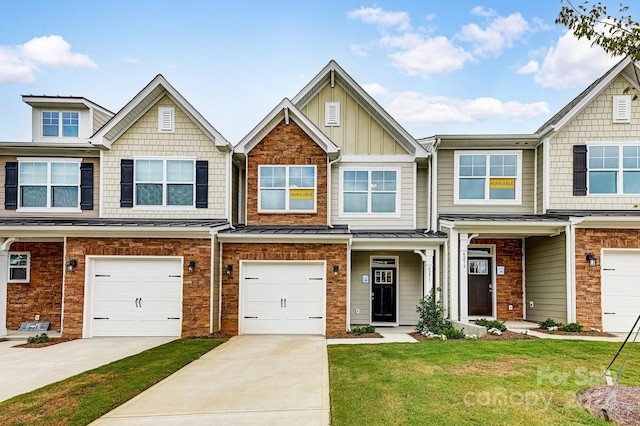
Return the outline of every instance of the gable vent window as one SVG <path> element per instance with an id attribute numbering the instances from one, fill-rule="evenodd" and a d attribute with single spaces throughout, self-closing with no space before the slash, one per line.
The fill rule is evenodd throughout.
<path id="1" fill-rule="evenodd" d="M 175 115 L 174 108 L 170 107 L 161 107 L 158 109 L 159 115 L 159 132 L 175 132 Z"/>
<path id="2" fill-rule="evenodd" d="M 627 95 L 622 96 L 613 96 L 613 123 L 630 123 L 631 119 L 631 96 Z"/>
<path id="3" fill-rule="evenodd" d="M 325 102 L 325 126 L 340 126 L 340 102 Z"/>

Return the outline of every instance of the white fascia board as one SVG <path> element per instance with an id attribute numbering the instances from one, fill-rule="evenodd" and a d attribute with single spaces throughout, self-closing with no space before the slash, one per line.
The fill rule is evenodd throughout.
<path id="1" fill-rule="evenodd" d="M 345 243 L 349 241 L 352 236 L 347 234 L 343 235 L 332 235 L 302 234 L 288 235 L 266 234 L 218 234 L 217 237 L 221 242 L 228 243 L 290 243 L 294 242 L 307 243 L 321 242 L 322 243 Z"/>
<path id="2" fill-rule="evenodd" d="M 37 226 L 20 225 L 16 226 L 2 226 L 2 233 L 20 238 L 25 237 L 59 237 L 63 236 L 74 237 L 94 237 L 115 238 L 138 237 L 167 238 L 208 238 L 211 236 L 209 228 L 187 230 L 183 228 L 171 227 L 154 227 L 134 228 L 103 226 Z"/>
<path id="3" fill-rule="evenodd" d="M 454 226 L 458 232 L 465 233 L 473 233 L 510 234 L 508 235 L 519 234 L 528 236 L 535 235 L 553 235 L 563 231 L 565 227 L 570 222 L 554 222 L 554 224 L 545 223 L 539 224 L 534 224 L 527 222 L 491 222 L 490 224 L 484 223 L 472 223 L 466 222 L 464 223 L 458 223 Z"/>
<path id="4" fill-rule="evenodd" d="M 352 241 L 352 249 L 357 250 L 369 250 L 373 251 L 378 250 L 403 251 L 407 251 L 431 249 L 434 250 L 439 249 L 448 239 L 448 237 L 443 237 L 441 238 L 430 238 L 427 240 L 413 239 L 369 238 L 354 238 Z"/>
<path id="5" fill-rule="evenodd" d="M 640 217 L 605 217 L 594 217 L 586 216 L 588 217 L 583 217 L 580 223 L 575 224 L 575 228 L 594 228 L 603 229 L 610 228 L 615 229 L 634 228 L 640 228 Z"/>

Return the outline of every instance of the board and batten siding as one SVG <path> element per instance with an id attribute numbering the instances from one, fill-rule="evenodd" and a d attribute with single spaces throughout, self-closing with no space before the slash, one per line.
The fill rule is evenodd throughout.
<path id="1" fill-rule="evenodd" d="M 596 97 L 563 128 L 550 140 L 549 151 L 550 160 L 549 175 L 549 204 L 548 209 L 553 210 L 567 209 L 610 210 L 637 210 L 638 200 L 637 194 L 621 195 L 573 196 L 573 146 L 585 144 L 592 142 L 618 142 L 627 141 L 640 142 L 640 104 L 636 101 L 631 101 L 631 123 L 612 123 L 613 95 L 624 95 L 629 83 L 623 76 L 619 76 Z"/>
<path id="2" fill-rule="evenodd" d="M 414 162 L 408 163 L 341 163 L 338 167 L 334 166 L 332 170 L 331 183 L 332 187 L 331 192 L 331 212 L 333 224 L 348 224 L 354 229 L 413 229 L 414 215 Z M 341 192 L 340 177 L 343 169 L 357 168 L 368 169 L 378 168 L 400 169 L 400 216 L 396 217 L 369 215 L 362 215 L 358 217 L 340 215 L 341 203 Z"/>
<path id="3" fill-rule="evenodd" d="M 226 218 L 226 193 L 228 180 L 226 164 L 226 154 L 218 150 L 212 141 L 200 129 L 168 96 L 164 96 L 160 101 L 151 108 L 114 143 L 110 151 L 106 151 L 103 156 L 103 165 L 104 171 L 103 218 L 120 217 L 154 219 L 171 219 Z M 145 156 L 162 158 L 175 157 L 191 157 L 208 161 L 208 208 L 174 210 L 160 207 L 152 209 L 120 208 L 120 170 L 121 160 Z M 158 128 L 158 107 L 175 107 L 175 133 L 159 133 Z"/>
<path id="4" fill-rule="evenodd" d="M 43 214 L 43 212 L 28 212 L 13 210 L 7 210 L 4 208 L 5 204 L 5 194 L 4 187 L 6 177 L 5 175 L 6 171 L 5 167 L 7 162 L 13 162 L 17 161 L 17 156 L 0 156 L 0 188 L 4 189 L 0 193 L 0 209 L 2 209 L 2 216 L 9 217 L 40 217 L 44 216 L 57 217 L 86 218 L 95 218 L 99 217 L 100 181 L 100 163 L 99 158 L 83 158 L 81 163 L 92 163 L 94 168 L 93 173 L 94 180 L 93 193 L 93 210 L 82 210 L 81 212 L 67 213 L 60 213 L 55 210 Z M 66 157 L 58 157 L 60 161 L 64 161 Z M 25 158 L 28 156 L 20 156 Z"/>
<path id="5" fill-rule="evenodd" d="M 526 317 L 528 321 L 540 322 L 550 317 L 559 322 L 567 323 L 566 250 L 566 235 L 562 233 L 554 237 L 530 237 L 525 240 L 526 254 L 525 258 L 526 308 Z M 530 307 L 532 301 L 534 306 Z"/>
<path id="6" fill-rule="evenodd" d="M 405 252 L 387 252 L 353 251 L 351 257 L 352 262 L 351 269 L 351 325 L 365 325 L 371 322 L 371 285 L 362 283 L 362 275 L 369 275 L 371 280 L 371 257 L 386 257 L 399 256 L 397 275 L 397 293 L 399 297 L 399 303 L 398 320 L 400 325 L 417 325 L 419 319 L 416 308 L 422 296 L 423 280 L 422 262 L 419 256 L 413 253 Z M 355 310 L 359 309 L 358 315 Z"/>
<path id="7" fill-rule="evenodd" d="M 303 113 L 337 145 L 341 147 L 341 155 L 407 155 L 406 150 L 362 107 L 339 84 L 335 84 L 333 88 L 328 84 L 301 109 Z M 340 126 L 325 126 L 325 102 L 340 102 Z"/>
<path id="8" fill-rule="evenodd" d="M 429 189 L 429 170 L 426 168 L 418 168 L 417 172 L 416 195 L 416 212 L 417 218 L 416 225 L 418 229 L 430 229 L 429 200 L 428 187 Z"/>
<path id="9" fill-rule="evenodd" d="M 522 201 L 520 205 L 478 204 L 454 204 L 454 179 L 455 175 L 454 152 L 463 150 L 443 149 L 438 152 L 438 189 L 438 210 L 439 214 L 448 213 L 454 214 L 463 213 L 491 213 L 534 214 L 534 156 L 535 158 L 534 150 L 522 150 Z M 489 149 L 482 152 L 490 153 Z"/>

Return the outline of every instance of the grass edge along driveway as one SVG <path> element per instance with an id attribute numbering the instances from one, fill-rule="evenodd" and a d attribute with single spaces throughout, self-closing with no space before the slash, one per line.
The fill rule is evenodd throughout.
<path id="1" fill-rule="evenodd" d="M 31 392 L 16 396 L 0 403 L 0 424 L 5 425 L 85 425 L 93 421 L 147 389 L 211 350 L 225 341 L 224 339 L 206 338 L 186 338 L 179 339 L 49 385 Z"/>
<path id="2" fill-rule="evenodd" d="M 410 344 L 354 345 L 328 345 L 332 425 L 520 425 L 611 425 L 593 417 L 581 408 L 575 398 L 578 392 L 604 383 L 602 373 L 617 351 L 621 343 L 538 339 L 513 341 L 486 341 L 468 340 L 428 341 Z M 621 384 L 636 385 L 640 382 L 640 355 L 632 356 L 625 368 Z M 613 370 L 620 368 L 617 362 Z"/>

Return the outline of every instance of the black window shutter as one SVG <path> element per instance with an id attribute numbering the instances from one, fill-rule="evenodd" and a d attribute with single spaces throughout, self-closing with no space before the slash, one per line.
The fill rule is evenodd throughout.
<path id="1" fill-rule="evenodd" d="M 94 168 L 92 163 L 82 163 L 80 166 L 80 206 L 82 210 L 93 210 L 93 196 L 94 176 L 93 172 Z"/>
<path id="2" fill-rule="evenodd" d="M 573 196 L 587 196 L 587 149 L 586 145 L 573 145 Z"/>
<path id="3" fill-rule="evenodd" d="M 121 195 L 120 206 L 124 208 L 129 207 L 133 207 L 133 184 L 134 160 L 130 159 L 121 159 Z"/>
<path id="4" fill-rule="evenodd" d="M 7 162 L 5 165 L 5 210 L 17 210 L 18 190 L 18 162 Z"/>
<path id="5" fill-rule="evenodd" d="M 196 208 L 208 208 L 208 161 L 196 161 Z"/>

